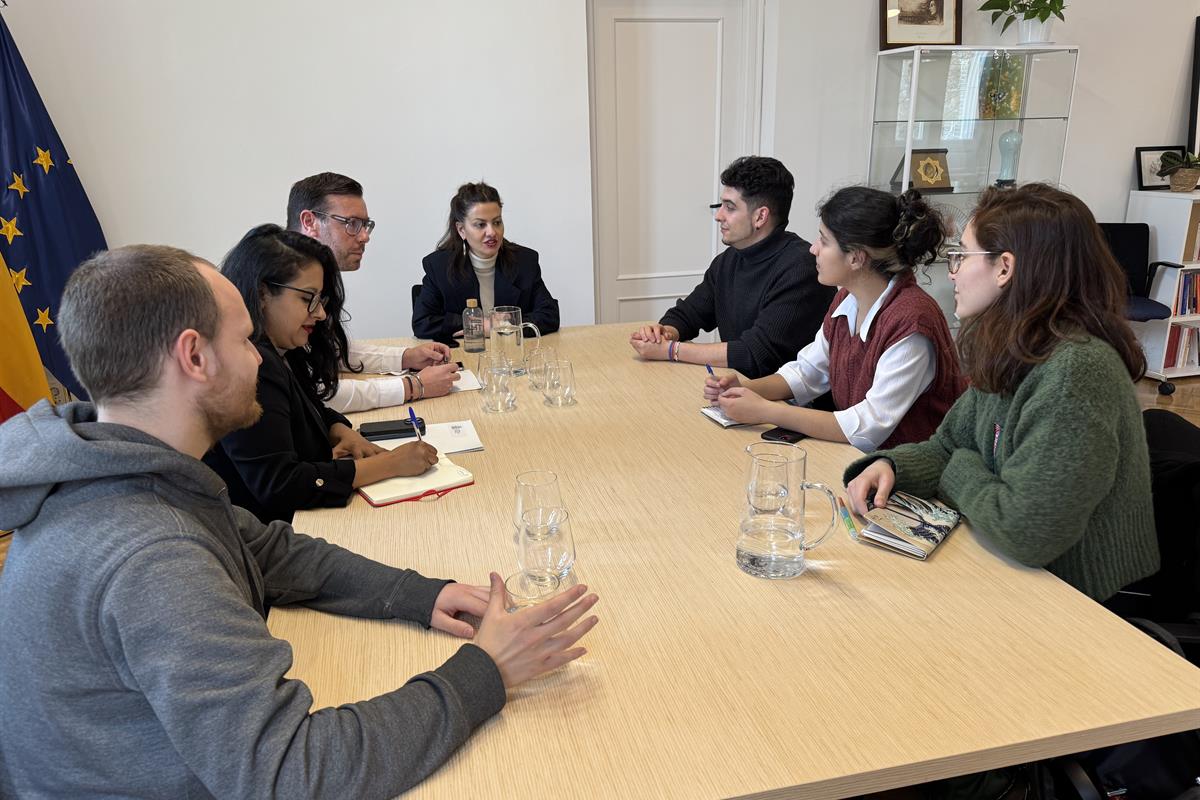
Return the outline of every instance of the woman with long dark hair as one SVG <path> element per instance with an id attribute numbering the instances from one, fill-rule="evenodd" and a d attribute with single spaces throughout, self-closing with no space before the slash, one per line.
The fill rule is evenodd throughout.
<path id="1" fill-rule="evenodd" d="M 930 440 L 873 454 L 852 464 L 845 472 L 851 503 L 862 514 L 870 502 L 882 506 L 893 489 L 940 499 L 962 512 L 1000 551 L 1023 564 L 1045 568 L 1098 601 L 1105 601 L 1126 585 L 1157 571 L 1159 560 L 1151 498 L 1147 443 L 1133 383 L 1145 370 L 1145 356 L 1124 317 L 1126 281 L 1089 209 L 1077 197 L 1041 183 L 985 191 L 962 236 L 962 248 L 948 252 L 948 265 L 955 287 L 956 311 L 963 324 L 957 343 L 971 384 Z"/>
<path id="2" fill-rule="evenodd" d="M 250 230 L 223 260 L 222 272 L 240 291 L 253 325 L 252 339 L 261 357 L 256 395 L 264 413 L 256 424 L 226 435 L 205 457 L 205 461 L 228 483 L 231 501 L 250 510 L 265 523 L 275 519 L 291 520 L 296 509 L 346 505 L 355 488 L 394 476 L 420 474 L 437 461 L 436 450 L 425 443 L 410 443 L 389 451 L 364 440 L 343 416 L 321 402 L 337 390 L 339 355 L 345 349 L 345 338 L 338 322 L 343 301 L 343 290 L 339 271 L 332 252 L 317 240 L 275 225 L 263 225 Z"/>
<path id="3" fill-rule="evenodd" d="M 839 288 L 814 339 L 775 374 L 742 383 L 734 374 L 707 378 L 704 396 L 740 423 L 770 423 L 817 438 L 848 442 L 865 451 L 929 438 L 965 387 L 947 324 L 935 301 L 916 284 L 915 268 L 935 259 L 945 239 L 945 226 L 939 214 L 913 189 L 898 197 L 872 188 L 856 186 L 840 189 L 820 206 L 818 235 L 811 248 L 820 284 Z M 802 407 L 826 392 L 831 392 L 835 412 Z M 775 401 L 794 400 L 797 405 Z"/>
<path id="4" fill-rule="evenodd" d="M 461 185 L 451 200 L 447 227 L 435 251 L 423 258 L 424 277 L 420 294 L 415 304 L 412 326 L 417 337 L 448 343 L 462 334 L 462 313 L 468 299 L 477 299 L 487 321 L 493 306 L 517 306 L 521 308 L 523 321 L 535 323 L 541 333 L 551 333 L 559 329 L 559 306 L 543 282 L 537 251 L 516 244 L 505 238 L 501 198 L 496 190 L 484 182 Z"/>

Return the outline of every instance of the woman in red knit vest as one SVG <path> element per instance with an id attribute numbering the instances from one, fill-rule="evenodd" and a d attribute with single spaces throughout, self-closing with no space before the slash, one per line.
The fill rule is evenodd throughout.
<path id="1" fill-rule="evenodd" d="M 746 423 L 770 423 L 821 439 L 847 442 L 865 451 L 928 439 L 966 386 L 946 322 L 936 302 L 916 284 L 915 267 L 934 261 L 945 239 L 945 225 L 940 215 L 913 189 L 898 197 L 882 191 L 857 186 L 840 189 L 820 207 L 819 235 L 811 249 L 817 263 L 818 280 L 825 285 L 839 287 L 816 338 L 774 375 L 743 383 L 735 374 L 707 378 L 704 394 L 734 420 Z M 835 412 L 800 407 L 826 392 L 831 391 Z M 795 400 L 797 406 L 774 401 Z"/>

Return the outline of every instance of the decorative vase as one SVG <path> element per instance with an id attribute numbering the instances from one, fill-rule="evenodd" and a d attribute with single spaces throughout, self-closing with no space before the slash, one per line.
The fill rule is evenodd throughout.
<path id="1" fill-rule="evenodd" d="M 1052 44 L 1051 35 L 1051 28 L 1054 18 L 1052 17 L 1043 22 L 1036 19 L 1028 20 L 1022 19 L 1018 21 L 1018 44 Z"/>
<path id="2" fill-rule="evenodd" d="M 998 145 L 1001 157 L 999 173 L 996 185 L 1002 187 L 1015 185 L 1017 162 L 1023 137 L 1021 133 L 1014 129 L 1006 132 L 999 137 Z"/>
<path id="3" fill-rule="evenodd" d="M 1194 190 L 1200 182 L 1200 168 L 1184 168 L 1176 171 L 1169 176 L 1169 186 L 1171 191 L 1176 192 L 1190 192 Z"/>

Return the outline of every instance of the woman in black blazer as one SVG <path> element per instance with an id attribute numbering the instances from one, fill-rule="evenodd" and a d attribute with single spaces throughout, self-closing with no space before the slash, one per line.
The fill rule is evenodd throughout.
<path id="1" fill-rule="evenodd" d="M 415 304 L 412 326 L 416 337 L 449 343 L 462 333 L 462 312 L 468 299 L 476 298 L 487 313 L 495 306 L 510 305 L 521 307 L 523 321 L 534 323 L 543 335 L 559 329 L 559 307 L 543 282 L 536 251 L 505 240 L 501 198 L 494 188 L 482 182 L 463 184 L 452 199 L 447 229 L 434 252 L 423 258 L 424 277 L 420 294 Z"/>
<path id="2" fill-rule="evenodd" d="M 221 271 L 239 289 L 254 326 L 250 339 L 261 358 L 256 392 L 263 416 L 253 425 L 226 435 L 203 460 L 227 482 L 232 503 L 245 507 L 265 523 L 278 518 L 290 522 L 296 509 L 346 505 L 355 488 L 393 476 L 421 474 L 437 461 L 436 450 L 427 444 L 410 443 L 389 451 L 369 442 L 353 430 L 347 419 L 322 403 L 336 391 L 339 353 L 347 346 L 340 320 L 344 289 L 332 251 L 315 239 L 270 224 L 251 229 L 226 257 Z"/>

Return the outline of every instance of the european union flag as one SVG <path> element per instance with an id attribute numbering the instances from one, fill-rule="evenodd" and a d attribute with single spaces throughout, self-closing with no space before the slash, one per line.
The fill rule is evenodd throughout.
<path id="1" fill-rule="evenodd" d="M 54 327 L 64 282 L 77 265 L 97 251 L 107 248 L 104 236 L 88 198 L 7 27 L 0 16 L 0 263 L 6 264 L 6 276 L 12 279 L 44 367 L 75 396 L 86 397 L 72 373 Z M 7 343 L 0 353 L 0 361 L 9 357 Z"/>

